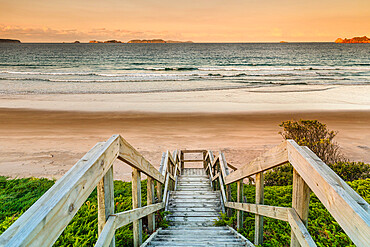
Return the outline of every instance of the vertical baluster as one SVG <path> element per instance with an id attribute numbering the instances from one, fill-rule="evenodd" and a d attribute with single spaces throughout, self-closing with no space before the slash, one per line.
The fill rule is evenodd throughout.
<path id="1" fill-rule="evenodd" d="M 256 196 L 255 201 L 256 199 L 256 204 L 263 204 L 264 202 L 264 179 L 263 172 L 261 172 L 256 174 L 256 183 L 255 181 L 256 189 Z M 256 214 L 255 217 L 255 237 L 254 239 L 255 245 L 259 245 L 258 244 L 262 245 L 263 241 L 263 216 Z"/>
<path id="2" fill-rule="evenodd" d="M 293 169 L 293 181 L 292 202 L 292 208 L 294 208 L 304 224 L 307 227 L 308 218 L 309 210 L 310 190 L 306 183 L 296 171 L 297 170 Z M 295 247 L 299 247 L 301 246 L 298 241 L 295 235 L 292 230 L 291 235 L 291 245 L 289 246 Z"/>
<path id="3" fill-rule="evenodd" d="M 237 182 L 237 202 L 243 202 L 243 179 L 242 179 Z M 238 210 L 237 213 L 237 228 L 238 230 L 242 228 L 243 228 L 243 211 Z"/>
<path id="4" fill-rule="evenodd" d="M 108 219 L 109 215 L 114 214 L 114 195 L 113 172 L 113 165 L 107 172 L 103 178 L 99 182 L 97 186 L 97 190 L 98 210 L 98 235 L 101 235 L 100 234 L 103 229 L 107 219 Z M 115 238 L 113 237 L 110 247 L 114 247 L 115 245 Z"/>
<path id="5" fill-rule="evenodd" d="M 141 206 L 141 175 L 140 171 L 134 168 L 133 167 L 132 178 L 132 203 L 133 209 L 142 207 Z M 134 247 L 139 247 L 142 243 L 142 221 L 141 219 L 139 220 L 135 220 L 133 223 L 133 235 Z"/>
<path id="6" fill-rule="evenodd" d="M 154 182 L 152 178 L 150 177 L 148 177 L 147 180 L 147 205 L 149 205 L 153 204 L 154 200 Z M 154 214 L 149 214 L 148 217 L 148 229 L 149 233 L 152 233 L 155 229 L 155 219 Z"/>

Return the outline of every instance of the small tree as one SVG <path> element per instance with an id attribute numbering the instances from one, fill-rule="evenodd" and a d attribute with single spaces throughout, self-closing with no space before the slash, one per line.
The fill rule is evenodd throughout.
<path id="1" fill-rule="evenodd" d="M 292 121 L 283 121 L 279 126 L 284 128 L 283 132 L 279 132 L 283 137 L 285 139 L 292 139 L 297 142 L 297 144 L 302 146 L 306 146 L 312 150 L 317 156 L 327 164 L 333 164 L 337 162 L 342 162 L 346 161 L 340 151 L 339 145 L 333 140 L 337 133 L 337 132 L 329 130 L 325 124 L 323 124 L 316 120 L 308 120 Z"/>

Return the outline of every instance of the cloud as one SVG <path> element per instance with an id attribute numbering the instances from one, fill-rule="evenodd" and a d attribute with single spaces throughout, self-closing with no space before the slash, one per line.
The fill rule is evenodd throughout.
<path id="1" fill-rule="evenodd" d="M 148 31 L 134 31 L 122 29 L 118 29 L 112 30 L 104 28 L 96 28 L 85 31 L 79 31 L 75 29 L 53 29 L 48 27 L 36 28 L 26 28 L 18 26 L 13 26 L 0 24 L 0 37 L 7 38 L 14 38 L 26 42 L 56 42 L 80 40 L 80 41 L 99 40 L 105 40 L 114 39 L 123 41 L 127 41 L 133 39 L 150 39 L 154 38 L 171 39 L 181 39 L 183 38 L 181 34 L 164 31 L 160 32 Z"/>

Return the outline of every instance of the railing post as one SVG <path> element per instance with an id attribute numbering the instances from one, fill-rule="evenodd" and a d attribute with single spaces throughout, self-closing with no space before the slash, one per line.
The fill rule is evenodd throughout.
<path id="1" fill-rule="evenodd" d="M 237 202 L 243 202 L 243 179 L 242 179 L 237 182 Z M 238 210 L 237 213 L 237 228 L 238 230 L 242 228 L 243 228 L 243 211 Z"/>
<path id="2" fill-rule="evenodd" d="M 184 152 L 183 154 L 182 150 L 180 150 L 180 160 L 181 168 L 180 166 L 181 173 L 183 171 L 184 167 L 184 160 L 183 162 L 184 158 Z"/>
<path id="3" fill-rule="evenodd" d="M 292 202 L 292 208 L 294 208 L 301 219 L 303 223 L 307 227 L 309 209 L 310 191 L 309 187 L 295 169 L 293 169 L 293 181 Z M 299 247 L 301 246 L 292 230 L 291 232 L 291 242 L 290 246 L 293 247 Z"/>
<path id="4" fill-rule="evenodd" d="M 133 209 L 142 207 L 141 206 L 141 176 L 140 171 L 134 168 L 133 167 L 132 178 L 132 205 Z M 142 219 L 133 221 L 133 239 L 134 247 L 139 247 L 142 243 Z"/>
<path id="5" fill-rule="evenodd" d="M 113 165 L 107 172 L 104 177 L 100 180 L 97 186 L 98 213 L 98 236 L 101 233 L 109 216 L 109 215 L 114 214 L 114 195 L 113 172 Z M 115 245 L 115 238 L 113 237 L 110 247 L 114 247 Z"/>
<path id="6" fill-rule="evenodd" d="M 229 203 L 231 200 L 231 189 L 230 185 L 226 185 L 226 198 Z M 232 216 L 232 210 L 231 208 L 227 208 L 227 216 L 230 217 Z M 220 176 L 221 178 L 221 174 L 220 172 Z"/>
<path id="7" fill-rule="evenodd" d="M 264 202 L 264 179 L 263 172 L 260 172 L 256 174 L 256 179 L 255 183 L 256 189 L 255 203 L 258 204 L 263 204 Z M 254 244 L 256 245 L 260 244 L 261 246 L 263 242 L 263 216 L 256 214 L 255 217 L 255 231 Z"/>
<path id="8" fill-rule="evenodd" d="M 153 204 L 154 200 L 154 182 L 152 178 L 148 176 L 147 181 L 147 205 L 149 205 Z M 149 233 L 152 233 L 155 229 L 155 219 L 154 214 L 149 214 L 148 217 L 148 229 Z"/>
<path id="9" fill-rule="evenodd" d="M 207 167 L 207 163 L 206 158 L 207 152 L 205 151 L 203 151 L 203 168 L 206 169 Z"/>
<path id="10" fill-rule="evenodd" d="M 157 181 L 156 183 L 157 185 L 157 189 L 156 187 L 157 191 L 157 194 L 158 202 L 162 202 L 162 185 L 161 183 Z"/>

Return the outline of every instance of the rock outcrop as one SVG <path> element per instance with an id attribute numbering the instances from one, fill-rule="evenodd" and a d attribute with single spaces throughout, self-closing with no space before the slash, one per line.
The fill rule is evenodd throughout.
<path id="1" fill-rule="evenodd" d="M 335 40 L 335 43 L 370 43 L 370 38 L 368 38 L 365 36 L 361 37 L 356 37 L 349 39 L 346 38 L 344 39 L 339 38 Z"/>
<path id="2" fill-rule="evenodd" d="M 0 43 L 21 43 L 21 41 L 20 40 L 10 39 L 0 39 Z"/>

